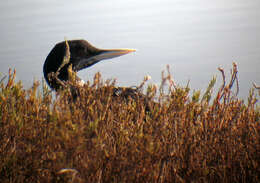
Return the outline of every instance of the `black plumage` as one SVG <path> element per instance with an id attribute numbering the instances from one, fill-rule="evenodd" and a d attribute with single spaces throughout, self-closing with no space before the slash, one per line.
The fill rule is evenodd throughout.
<path id="1" fill-rule="evenodd" d="M 74 101 L 81 96 L 78 87 L 67 82 L 73 79 L 75 80 L 71 83 L 82 84 L 81 79 L 75 74 L 81 70 L 87 68 L 105 59 L 109 59 L 127 54 L 136 51 L 133 49 L 100 49 L 95 47 L 85 40 L 71 40 L 69 41 L 64 41 L 56 44 L 47 57 L 44 64 L 43 68 L 44 76 L 48 84 L 52 89 L 57 90 L 62 89 L 66 87 L 70 88 Z M 139 91 L 139 88 L 123 87 L 114 87 L 112 91 L 113 98 L 128 100 L 130 98 L 136 100 L 140 100 L 144 102 L 146 112 L 150 110 L 151 105 L 157 104 L 152 101 L 146 96 Z M 96 91 L 99 92 L 99 90 Z"/>

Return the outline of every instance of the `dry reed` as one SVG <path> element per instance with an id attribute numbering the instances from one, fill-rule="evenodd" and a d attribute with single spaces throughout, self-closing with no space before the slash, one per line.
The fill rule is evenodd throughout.
<path id="1" fill-rule="evenodd" d="M 96 76 L 93 83 L 88 82 L 84 87 L 79 88 L 80 96 L 76 101 L 72 102 L 69 90 L 59 91 L 54 95 L 44 84 L 41 92 L 38 81 L 28 90 L 24 89 L 21 82 L 15 82 L 15 73 L 10 71 L 7 82 L 1 80 L 0 87 L 0 182 L 4 183 L 19 182 L 155 182 L 260 182 L 260 112 L 255 95 L 252 90 L 249 95 L 247 103 L 237 98 L 232 92 L 232 86 L 237 82 L 237 69 L 234 63 L 230 82 L 226 84 L 224 69 L 219 69 L 223 77 L 223 84 L 212 100 L 212 92 L 216 79 L 212 79 L 204 95 L 197 91 L 191 93 L 189 87 L 180 87 L 175 84 L 169 72 L 167 76 L 163 76 L 160 89 L 152 85 L 147 87 L 146 95 L 151 102 L 149 111 L 145 111 L 145 105 L 142 100 L 136 99 L 123 100 L 113 97 L 112 93 L 115 83 L 108 81 L 103 81 L 99 75 Z M 169 82 L 166 92 L 164 85 Z"/>

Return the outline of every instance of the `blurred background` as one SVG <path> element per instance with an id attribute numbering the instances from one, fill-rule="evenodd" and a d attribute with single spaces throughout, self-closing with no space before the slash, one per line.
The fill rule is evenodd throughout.
<path id="1" fill-rule="evenodd" d="M 189 80 L 191 89 L 205 89 L 213 76 L 217 76 L 217 86 L 221 85 L 222 79 L 217 67 L 223 67 L 228 75 L 234 61 L 238 64 L 240 91 L 239 96 L 245 99 L 253 81 L 260 86 L 260 0 L 254 0 L 247 1 L 241 0 L 231 0 L 227 1 L 221 0 L 210 1 L 204 0 L 140 0 L 100 0 L 96 1 L 84 0 L 69 1 L 47 0 L 42 1 L 28 0 L 0 1 L 0 68 L 1 78 L 8 73 L 8 68 L 17 68 L 17 81 L 21 79 L 26 89 L 32 86 L 33 80 L 43 80 L 42 67 L 46 57 L 55 44 L 65 39 L 85 39 L 97 47 L 102 48 L 136 48 L 137 52 L 113 59 L 101 62 L 88 69 L 79 72 L 79 76 L 85 80 L 92 80 L 95 73 L 99 71 L 104 79 L 117 79 L 117 85 L 128 86 L 138 85 L 147 74 L 152 77 L 151 83 L 160 84 L 161 78 L 161 71 L 166 69 L 166 64 L 170 66 L 171 72 L 176 83 L 185 86 Z"/>

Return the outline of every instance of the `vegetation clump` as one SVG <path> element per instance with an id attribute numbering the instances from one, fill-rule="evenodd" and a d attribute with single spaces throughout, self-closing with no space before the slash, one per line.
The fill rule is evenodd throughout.
<path id="1" fill-rule="evenodd" d="M 114 82 L 108 81 L 104 82 L 98 73 L 92 84 L 88 82 L 82 87 L 78 87 L 79 97 L 74 101 L 69 88 L 54 94 L 44 84 L 41 92 L 38 81 L 28 90 L 24 89 L 21 82 L 15 82 L 15 72 L 9 72 L 9 77 L 5 83 L 3 79 L 0 84 L 0 182 L 5 183 L 16 182 L 120 182 L 260 182 L 260 112 L 256 96 L 251 90 L 247 103 L 234 96 L 231 89 L 236 80 L 236 65 L 234 65 L 230 83 L 226 83 L 224 71 L 220 69 L 223 75 L 223 84 L 213 99 L 212 92 L 216 78 L 212 79 L 204 95 L 197 91 L 191 93 L 189 87 L 178 87 L 171 78 L 170 73 L 162 78 L 161 87 L 148 86 L 144 94 L 149 100 L 130 99 L 125 100 L 113 96 Z M 166 90 L 164 86 L 166 83 L 170 83 Z M 145 106 L 149 104 L 149 111 Z"/>

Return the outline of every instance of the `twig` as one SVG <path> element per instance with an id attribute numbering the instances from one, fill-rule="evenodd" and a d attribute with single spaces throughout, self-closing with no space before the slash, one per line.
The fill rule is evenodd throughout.
<path id="1" fill-rule="evenodd" d="M 254 88 L 260 90 L 260 86 L 257 86 L 254 82 L 253 84 Z"/>
<path id="2" fill-rule="evenodd" d="M 219 96 L 218 100 L 222 100 L 220 99 L 222 98 L 224 94 L 223 89 L 224 91 L 226 81 L 225 80 L 225 74 L 223 69 L 219 67 L 218 69 L 221 73 L 222 75 L 223 83 L 221 87 L 218 92 L 218 95 L 216 96 Z"/>

